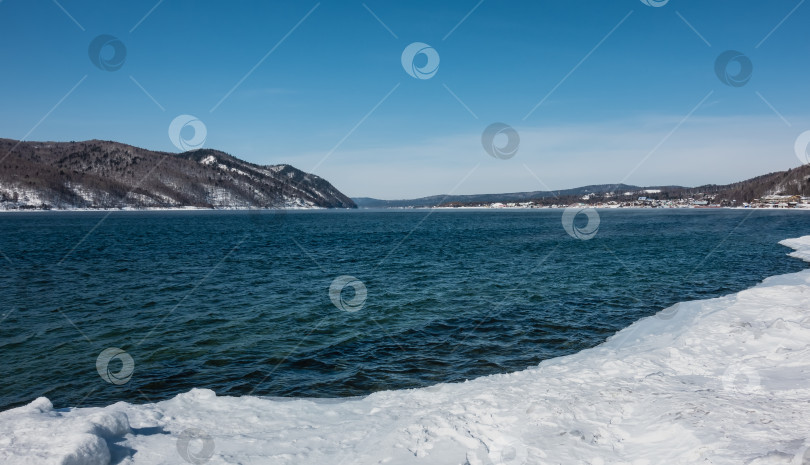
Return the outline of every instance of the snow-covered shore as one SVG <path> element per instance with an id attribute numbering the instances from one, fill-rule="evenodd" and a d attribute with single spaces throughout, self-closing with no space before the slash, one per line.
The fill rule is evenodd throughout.
<path id="1" fill-rule="evenodd" d="M 753 288 L 720 298 L 682 303 L 630 325 L 600 346 L 573 355 L 545 361 L 537 367 L 511 374 L 490 376 L 458 384 L 442 384 L 422 389 L 380 392 L 363 398 L 325 400 L 216 397 L 210 390 L 196 389 L 166 401 L 143 405 L 120 403 L 101 408 L 54 409 L 45 397 L 22 407 L 0 413 L 0 464 L 182 464 L 186 463 L 295 464 L 582 464 L 810 464 L 810 269 L 797 273 L 772 277 Z M 810 236 L 781 242 L 796 250 L 791 255 L 810 262 Z"/>
<path id="2" fill-rule="evenodd" d="M 323 207 L 311 206 L 288 205 L 277 209 L 269 208 L 233 207 L 223 207 L 209 208 L 188 206 L 184 207 L 152 207 L 136 208 L 132 207 L 116 208 L 62 208 L 58 209 L 54 208 L 48 209 L 4 209 L 0 208 L 0 213 L 21 213 L 44 212 L 143 212 L 167 212 L 190 211 L 196 212 L 201 211 L 261 211 L 284 210 L 327 210 Z"/>

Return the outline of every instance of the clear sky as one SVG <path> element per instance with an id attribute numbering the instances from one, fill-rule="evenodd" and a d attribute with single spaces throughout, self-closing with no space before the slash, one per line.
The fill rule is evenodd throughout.
<path id="1" fill-rule="evenodd" d="M 155 150 L 179 151 L 168 135 L 170 123 L 179 115 L 193 115 L 205 125 L 205 145 L 259 164 L 288 163 L 326 178 L 347 195 L 394 199 L 446 193 L 466 194 L 539 190 L 621 182 L 640 185 L 725 183 L 800 165 L 793 142 L 810 127 L 810 3 L 803 0 L 644 0 L 593 0 L 323 1 L 81 0 L 0 0 L 0 101 L 0 137 L 31 140 L 115 140 Z M 521 138 L 517 153 L 507 160 L 490 156 L 482 145 L 482 132 L 496 121 L 511 126 Z M 716 59 L 728 49 L 744 54 L 722 68 L 732 79 L 742 72 L 738 86 L 726 85 L 715 72 Z M 415 41 L 432 47 L 408 61 L 427 74 L 411 76 L 403 65 L 402 52 Z M 91 52 L 93 40 L 104 33 L 112 37 L 98 53 Z M 193 140 L 193 128 L 185 127 L 182 138 Z M 499 135 L 495 146 L 505 146 L 507 136 Z M 753 66 L 749 80 L 745 59 Z M 126 48 L 116 56 L 115 44 Z"/>

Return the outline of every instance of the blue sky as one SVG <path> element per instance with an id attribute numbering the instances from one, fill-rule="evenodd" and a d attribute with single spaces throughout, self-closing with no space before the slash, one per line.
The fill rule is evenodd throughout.
<path id="1" fill-rule="evenodd" d="M 798 135 L 809 129 L 810 5 L 799 0 L 747 1 L 713 0 L 671 0 L 656 8 L 637 0 L 529 1 L 492 0 L 426 1 L 246 1 L 1 0 L 0 5 L 0 56 L 5 69 L 0 75 L 0 137 L 33 140 L 115 140 L 155 150 L 179 152 L 168 136 L 169 125 L 177 115 L 193 115 L 206 125 L 205 147 L 220 149 L 252 162 L 264 164 L 288 163 L 326 178 L 351 197 L 406 198 L 445 193 L 476 193 L 556 189 L 588 184 L 625 182 L 638 185 L 723 183 L 800 165 L 792 147 Z M 505 160 L 489 157 L 481 145 L 482 131 L 496 121 L 513 126 L 522 139 L 515 157 Z M 400 61 L 403 50 L 414 41 L 431 45 L 440 57 L 439 71 L 429 79 L 419 80 L 407 74 Z M 727 86 L 715 74 L 715 58 L 729 49 L 741 51 L 754 65 L 750 81 L 740 87 Z M 114 71 L 99 70 L 88 57 L 88 45 L 102 33 L 114 36 L 127 47 L 123 67 Z"/>

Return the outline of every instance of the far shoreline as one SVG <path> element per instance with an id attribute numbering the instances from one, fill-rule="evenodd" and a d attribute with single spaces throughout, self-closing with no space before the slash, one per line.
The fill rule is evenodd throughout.
<path id="1" fill-rule="evenodd" d="M 805 211 L 810 212 L 810 207 L 789 208 L 735 207 L 627 207 L 592 206 L 584 205 L 577 205 L 554 207 L 506 207 L 502 208 L 484 207 L 428 207 L 390 207 L 368 208 L 332 208 L 320 207 L 298 208 L 210 208 L 196 207 L 116 208 L 50 209 L 0 209 L 0 214 L 43 213 L 111 213 L 178 212 L 292 212 L 298 213 L 309 212 L 394 212 L 417 211 L 501 211 L 563 211 L 570 208 L 583 210 L 590 209 L 605 211 L 609 210 L 624 211 L 722 211 L 734 210 L 739 211 Z"/>

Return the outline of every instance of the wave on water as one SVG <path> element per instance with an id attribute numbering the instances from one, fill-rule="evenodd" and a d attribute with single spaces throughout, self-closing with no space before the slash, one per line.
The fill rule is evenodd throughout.
<path id="1" fill-rule="evenodd" d="M 771 277 L 751 289 L 714 299 L 683 302 L 634 323 L 595 348 L 542 362 L 538 367 L 510 374 L 489 376 L 458 384 L 442 384 L 420 389 L 378 392 L 360 399 L 274 399 L 254 397 L 217 397 L 212 390 L 196 389 L 159 403 L 136 405 L 121 402 L 102 408 L 54 409 L 49 399 L 39 398 L 25 406 L 0 413 L 0 462 L 15 464 L 182 464 L 186 463 L 361 464 L 591 464 L 810 464 L 810 269 L 796 273 Z M 789 255 L 810 262 L 810 235 L 780 243 L 796 250 Z"/>

